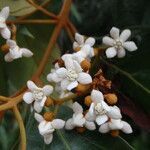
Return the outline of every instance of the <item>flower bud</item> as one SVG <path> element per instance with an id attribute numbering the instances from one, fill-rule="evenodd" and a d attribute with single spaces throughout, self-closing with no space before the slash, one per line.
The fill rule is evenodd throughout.
<path id="1" fill-rule="evenodd" d="M 86 96 L 84 101 L 85 105 L 89 107 L 91 104 L 92 103 L 91 96 Z"/>
<path id="2" fill-rule="evenodd" d="M 76 52 L 80 51 L 81 47 L 77 47 L 74 49 Z"/>
<path id="3" fill-rule="evenodd" d="M 76 131 L 79 133 L 81 133 L 85 132 L 86 128 L 84 127 L 76 127 Z"/>
<path id="4" fill-rule="evenodd" d="M 94 56 L 98 55 L 99 48 L 98 50 L 98 48 L 94 48 Z"/>
<path id="5" fill-rule="evenodd" d="M 76 93 L 79 95 L 85 94 L 86 93 L 90 90 L 91 86 L 91 84 L 84 85 L 82 84 L 78 84 L 78 85 L 75 89 Z"/>
<path id="6" fill-rule="evenodd" d="M 89 70 L 91 68 L 91 64 L 88 60 L 84 59 L 86 60 L 83 60 L 80 64 L 82 68 L 85 72 Z"/>
<path id="7" fill-rule="evenodd" d="M 5 44 L 1 46 L 1 50 L 4 52 L 8 52 L 9 50 L 9 46 L 6 44 Z"/>
<path id="8" fill-rule="evenodd" d="M 111 136 L 115 137 L 119 136 L 119 130 L 113 130 L 110 132 Z"/>
<path id="9" fill-rule="evenodd" d="M 52 121 L 54 117 L 54 113 L 52 112 L 46 112 L 46 114 L 45 112 L 43 116 L 46 121 Z"/>
<path id="10" fill-rule="evenodd" d="M 48 107 L 52 105 L 53 105 L 53 100 L 49 97 L 48 97 L 45 103 L 45 106 Z"/>
<path id="11" fill-rule="evenodd" d="M 112 93 L 111 93 L 104 95 L 104 96 L 108 104 L 113 105 L 117 103 L 118 99 L 116 95 Z"/>

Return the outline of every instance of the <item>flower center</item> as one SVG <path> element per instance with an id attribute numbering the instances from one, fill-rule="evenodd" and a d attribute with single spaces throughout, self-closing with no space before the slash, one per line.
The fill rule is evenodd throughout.
<path id="1" fill-rule="evenodd" d="M 121 41 L 120 40 L 116 40 L 114 44 L 115 48 L 119 50 L 121 48 L 122 48 L 123 45 Z"/>
<path id="2" fill-rule="evenodd" d="M 106 112 L 106 111 L 103 107 L 101 103 L 97 103 L 97 105 L 95 107 L 95 112 L 98 116 L 98 114 L 101 115 L 105 114 Z"/>
<path id="3" fill-rule="evenodd" d="M 79 76 L 78 75 L 74 70 L 68 70 L 67 75 L 67 79 L 71 81 L 77 80 L 75 79 Z"/>
<path id="4" fill-rule="evenodd" d="M 43 99 L 45 95 L 44 95 L 43 91 L 39 90 L 35 90 L 37 91 L 33 91 L 33 98 L 37 101 L 39 101 Z"/>

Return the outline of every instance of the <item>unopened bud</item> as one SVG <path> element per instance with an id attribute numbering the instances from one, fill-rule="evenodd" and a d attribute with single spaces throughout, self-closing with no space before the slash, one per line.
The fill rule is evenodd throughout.
<path id="1" fill-rule="evenodd" d="M 113 130 L 110 132 L 111 136 L 115 137 L 119 136 L 119 130 Z"/>
<path id="2" fill-rule="evenodd" d="M 53 100 L 51 98 L 47 98 L 46 103 L 45 101 L 45 106 L 48 107 L 52 105 L 53 105 Z"/>
<path id="3" fill-rule="evenodd" d="M 44 113 L 44 116 L 43 116 L 46 121 L 52 121 L 54 117 L 54 113 L 52 112 L 48 112 Z"/>
<path id="4" fill-rule="evenodd" d="M 80 51 L 81 47 L 77 47 L 74 49 L 76 52 Z"/>
<path id="5" fill-rule="evenodd" d="M 9 50 L 9 46 L 6 44 L 5 44 L 1 46 L 1 50 L 4 52 L 8 52 Z"/>
<path id="6" fill-rule="evenodd" d="M 84 59 L 86 60 L 83 60 L 80 64 L 82 68 L 85 72 L 89 70 L 91 68 L 91 64 L 88 60 Z"/>
<path id="7" fill-rule="evenodd" d="M 81 133 L 85 132 L 86 128 L 84 127 L 76 127 L 76 131 L 79 133 Z"/>
<path id="8" fill-rule="evenodd" d="M 79 95 L 85 94 L 86 93 L 90 90 L 91 86 L 91 84 L 82 85 L 84 84 L 78 84 L 78 85 L 75 89 L 76 93 Z"/>
<path id="9" fill-rule="evenodd" d="M 116 95 L 112 93 L 111 93 L 104 95 L 104 96 L 108 104 L 113 105 L 117 103 L 118 99 Z"/>
<path id="10" fill-rule="evenodd" d="M 85 105 L 89 107 L 91 104 L 92 103 L 91 96 L 86 96 L 84 101 Z"/>

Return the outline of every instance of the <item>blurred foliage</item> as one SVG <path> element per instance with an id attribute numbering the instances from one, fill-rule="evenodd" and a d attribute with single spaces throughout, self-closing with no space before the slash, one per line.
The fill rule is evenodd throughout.
<path id="1" fill-rule="evenodd" d="M 81 0 L 74 0 L 71 10 L 71 18 L 80 33 L 90 36 L 95 36 L 97 46 L 101 44 L 102 36 L 108 34 L 113 25 L 122 29 L 128 28 L 132 30 L 132 38 L 139 47 L 137 51 L 129 54 L 125 58 L 121 59 L 115 58 L 111 60 L 106 60 L 104 55 L 102 55 L 103 61 L 99 58 L 97 58 L 98 62 L 97 61 L 98 66 L 103 67 L 108 78 L 113 80 L 116 85 L 119 92 L 124 94 L 128 99 L 138 106 L 145 115 L 149 115 L 150 100 L 150 63 L 149 59 L 150 53 L 149 46 L 150 48 L 150 1 L 146 0 Z M 87 132 L 81 135 L 74 131 L 73 132 L 60 130 L 55 133 L 53 143 L 48 146 L 44 144 L 43 140 L 38 132 L 37 124 L 29 110 L 22 106 L 20 106 L 22 111 L 26 125 L 27 133 L 27 140 L 28 150 L 42 150 L 46 149 L 57 150 L 75 150 L 86 149 L 92 150 L 105 149 L 126 150 L 131 149 L 130 144 L 137 150 L 148 150 L 150 146 L 149 139 L 150 137 L 149 130 L 145 130 L 139 127 L 137 122 L 133 122 L 132 119 L 126 116 L 126 120 L 130 122 L 133 128 L 134 132 L 132 135 L 127 135 L 121 134 L 121 138 L 113 138 L 108 135 L 101 135 L 97 132 Z M 55 26 L 41 25 L 18 25 L 17 41 L 20 46 L 30 48 L 34 53 L 34 58 L 25 58 L 17 60 L 11 63 L 5 63 L 3 59 L 4 54 L 0 54 L 0 95 L 9 95 L 13 93 L 23 86 L 37 68 L 37 67 L 47 45 L 52 32 Z M 11 112 L 7 112 L 4 119 L 1 121 L 0 128 L 0 149 L 5 150 L 13 149 L 16 150 L 19 144 L 19 136 L 17 126 Z M 70 42 L 63 30 L 57 44 L 54 49 L 48 64 L 42 77 L 42 78 L 46 83 L 46 75 L 51 69 L 53 60 L 63 53 L 71 49 Z M 11 8 L 11 14 L 15 16 L 27 14 L 35 9 L 23 0 L 2 0 L 0 3 L 0 8 L 1 8 L 8 4 Z M 59 12 L 62 2 L 61 0 L 57 1 L 53 0 L 47 9 L 57 13 Z M 65 119 L 69 117 L 65 114 L 71 115 L 69 108 L 60 108 L 58 115 Z M 41 13 L 37 12 L 30 18 L 47 18 Z M 144 88 L 142 88 L 131 79 L 138 81 Z M 140 122 L 144 122 L 137 112 L 137 115 Z M 1 45 L 5 42 L 0 38 L 0 43 Z M 42 1 L 38 0 L 39 4 L 46 1 Z"/>

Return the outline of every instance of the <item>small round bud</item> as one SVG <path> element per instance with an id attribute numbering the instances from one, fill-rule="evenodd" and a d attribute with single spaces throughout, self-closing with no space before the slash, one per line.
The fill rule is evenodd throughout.
<path id="1" fill-rule="evenodd" d="M 86 60 L 83 60 L 80 64 L 82 68 L 85 72 L 89 70 L 91 68 L 91 64 L 88 60 L 84 59 Z"/>
<path id="2" fill-rule="evenodd" d="M 46 114 L 45 112 L 43 116 L 46 121 L 52 121 L 54 117 L 54 113 L 52 112 L 46 112 Z"/>
<path id="3" fill-rule="evenodd" d="M 119 136 L 119 130 L 113 130 L 110 132 L 111 136 L 115 137 Z"/>
<path id="4" fill-rule="evenodd" d="M 98 48 L 94 48 L 94 56 L 98 55 L 99 49 Z"/>
<path id="5" fill-rule="evenodd" d="M 76 93 L 79 95 L 85 94 L 86 93 L 90 90 L 91 86 L 91 84 L 84 85 L 82 84 L 78 84 L 78 85 L 75 89 Z"/>
<path id="6" fill-rule="evenodd" d="M 48 107 L 52 105 L 53 105 L 53 100 L 52 99 L 48 97 L 45 103 L 45 106 Z"/>
<path id="7" fill-rule="evenodd" d="M 81 47 L 77 47 L 74 49 L 76 52 L 80 51 Z"/>
<path id="8" fill-rule="evenodd" d="M 84 127 L 76 127 L 76 131 L 79 133 L 81 133 L 85 132 L 86 128 Z"/>
<path id="9" fill-rule="evenodd" d="M 112 93 L 111 93 L 104 95 L 104 96 L 108 104 L 113 105 L 117 103 L 118 99 L 116 95 Z"/>
<path id="10" fill-rule="evenodd" d="M 4 52 L 8 52 L 9 50 L 9 46 L 6 44 L 5 44 L 1 46 L 1 50 Z"/>
<path id="11" fill-rule="evenodd" d="M 92 103 L 91 96 L 86 96 L 84 101 L 85 105 L 89 107 L 91 104 Z"/>

